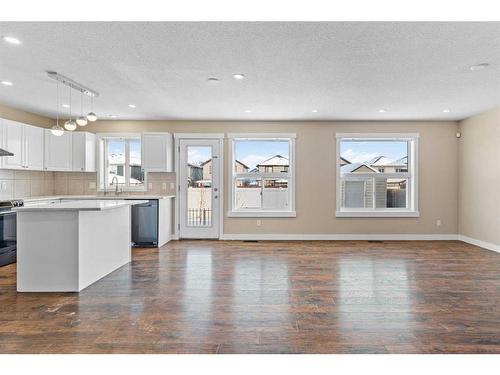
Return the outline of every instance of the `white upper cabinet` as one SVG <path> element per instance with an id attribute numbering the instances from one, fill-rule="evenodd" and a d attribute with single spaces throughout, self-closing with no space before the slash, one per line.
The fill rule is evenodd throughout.
<path id="1" fill-rule="evenodd" d="M 24 129 L 25 151 L 26 168 L 32 170 L 43 170 L 44 156 L 44 129 L 39 127 L 29 125 L 25 125 Z"/>
<path id="2" fill-rule="evenodd" d="M 32 126 L 9 120 L 2 119 L 1 143 L 2 148 L 14 154 L 14 156 L 2 157 L 2 168 L 9 169 L 18 169 L 43 170 L 43 129 L 38 127 Z"/>
<path id="3" fill-rule="evenodd" d="M 142 162 L 144 170 L 148 172 L 173 172 L 173 148 L 172 135 L 169 133 L 161 132 L 149 133 L 142 133 Z"/>
<path id="4" fill-rule="evenodd" d="M 73 155 L 72 146 L 72 139 L 73 141 L 72 133 L 65 131 L 62 136 L 54 136 L 49 129 L 45 129 L 45 146 L 44 169 L 51 171 L 73 171 L 73 166 L 72 159 Z"/>
<path id="5" fill-rule="evenodd" d="M 95 155 L 96 153 L 95 148 L 96 142 L 94 134 L 87 132 L 72 132 L 73 140 L 73 144 L 72 167 L 73 171 L 95 172 Z"/>
<path id="6" fill-rule="evenodd" d="M 24 139 L 24 128 L 23 124 L 13 121 L 3 119 L 2 144 L 2 148 L 14 154 L 14 156 L 3 157 L 3 168 L 10 169 L 21 169 L 25 168 L 25 160 L 24 154 L 25 150 Z"/>

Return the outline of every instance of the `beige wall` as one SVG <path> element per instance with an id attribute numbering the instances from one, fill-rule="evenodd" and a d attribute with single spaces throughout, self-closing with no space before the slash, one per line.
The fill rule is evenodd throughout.
<path id="1" fill-rule="evenodd" d="M 458 168 L 457 163 L 458 141 L 455 135 L 458 126 L 456 122 L 259 122 L 200 122 L 178 121 L 99 121 L 86 127 L 93 132 L 165 131 L 186 133 L 269 132 L 293 132 L 297 134 L 296 147 L 296 218 L 262 218 L 262 226 L 257 227 L 255 218 L 224 218 L 224 232 L 228 234 L 262 233 L 283 234 L 456 234 L 458 230 Z M 335 132 L 420 132 L 419 169 L 420 218 L 335 218 Z M 227 162 L 224 164 L 225 192 L 229 190 Z M 439 218 L 443 224 L 439 227 L 435 224 Z M 226 199 L 224 212 L 227 212 L 228 199 Z M 229 146 L 226 144 L 225 156 Z"/>
<path id="2" fill-rule="evenodd" d="M 500 245 L 500 116 L 500 107 L 496 109 L 474 116 L 460 122 L 459 127 L 461 134 L 459 145 L 459 234 L 479 240 Z"/>
<path id="3" fill-rule="evenodd" d="M 21 110 L 10 107 L 5 106 L 0 104 L 0 118 L 8 119 L 14 121 L 18 121 L 24 123 L 33 125 L 47 128 L 53 126 L 55 121 L 52 119 Z"/>

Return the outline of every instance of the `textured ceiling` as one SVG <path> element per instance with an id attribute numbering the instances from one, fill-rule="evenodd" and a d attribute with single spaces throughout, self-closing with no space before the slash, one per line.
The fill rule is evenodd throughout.
<path id="1" fill-rule="evenodd" d="M 103 118 L 112 113 L 122 119 L 274 120 L 307 120 L 460 119 L 500 105 L 500 23 L 355 23 L 248 23 L 242 22 L 228 23 L 208 22 L 186 23 L 57 23 L 49 22 L 16 23 L 2 22 L 0 26 L 0 35 L 14 35 L 23 41 L 21 46 L 12 46 L 0 40 L 0 79 L 14 82 L 12 87 L 0 86 L 0 103 L 45 115 L 55 116 L 55 82 L 46 77 L 45 70 L 57 71 L 101 93 L 93 108 Z M 468 67 L 483 62 L 491 64 L 487 69 L 473 72 Z M 246 77 L 242 82 L 232 79 L 233 73 L 243 73 Z M 219 84 L 207 84 L 208 77 L 220 78 Z M 73 95 L 73 105 L 79 110 L 81 100 Z M 63 102 L 69 102 L 65 90 Z M 132 103 L 136 105 L 134 110 L 127 106 Z"/>

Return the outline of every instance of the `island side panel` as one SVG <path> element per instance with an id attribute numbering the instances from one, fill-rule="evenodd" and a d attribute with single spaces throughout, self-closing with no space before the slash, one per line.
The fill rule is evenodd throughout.
<path id="1" fill-rule="evenodd" d="M 172 199 L 159 199 L 159 218 L 158 223 L 159 227 L 158 234 L 158 247 L 162 246 L 171 240 L 172 230 Z"/>
<path id="2" fill-rule="evenodd" d="M 17 291 L 22 292 L 73 292 L 78 290 L 78 215 L 76 211 L 41 211 L 37 212 L 17 212 Z"/>
<path id="3" fill-rule="evenodd" d="M 81 290 L 98 280 L 131 261 L 131 214 L 130 206 L 126 206 L 113 209 L 109 209 L 100 211 L 80 211 L 79 218 L 79 290 Z"/>

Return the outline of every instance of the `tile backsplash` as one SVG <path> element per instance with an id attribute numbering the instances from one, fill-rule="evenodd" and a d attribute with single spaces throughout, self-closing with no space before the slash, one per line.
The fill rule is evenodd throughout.
<path id="1" fill-rule="evenodd" d="M 14 170 L 0 170 L 0 200 L 6 200 L 16 198 L 26 198 L 34 196 L 69 195 L 89 195 L 102 194 L 96 190 L 97 176 L 95 172 L 50 172 L 36 171 Z M 135 192 L 132 194 L 143 195 L 147 194 L 162 195 L 175 195 L 175 173 L 156 173 L 150 172 L 147 176 L 147 192 Z"/>
<path id="2" fill-rule="evenodd" d="M 19 198 L 24 198 L 34 196 L 54 195 L 54 172 L 17 170 L 0 170 L 0 200 L 5 200 Z"/>

